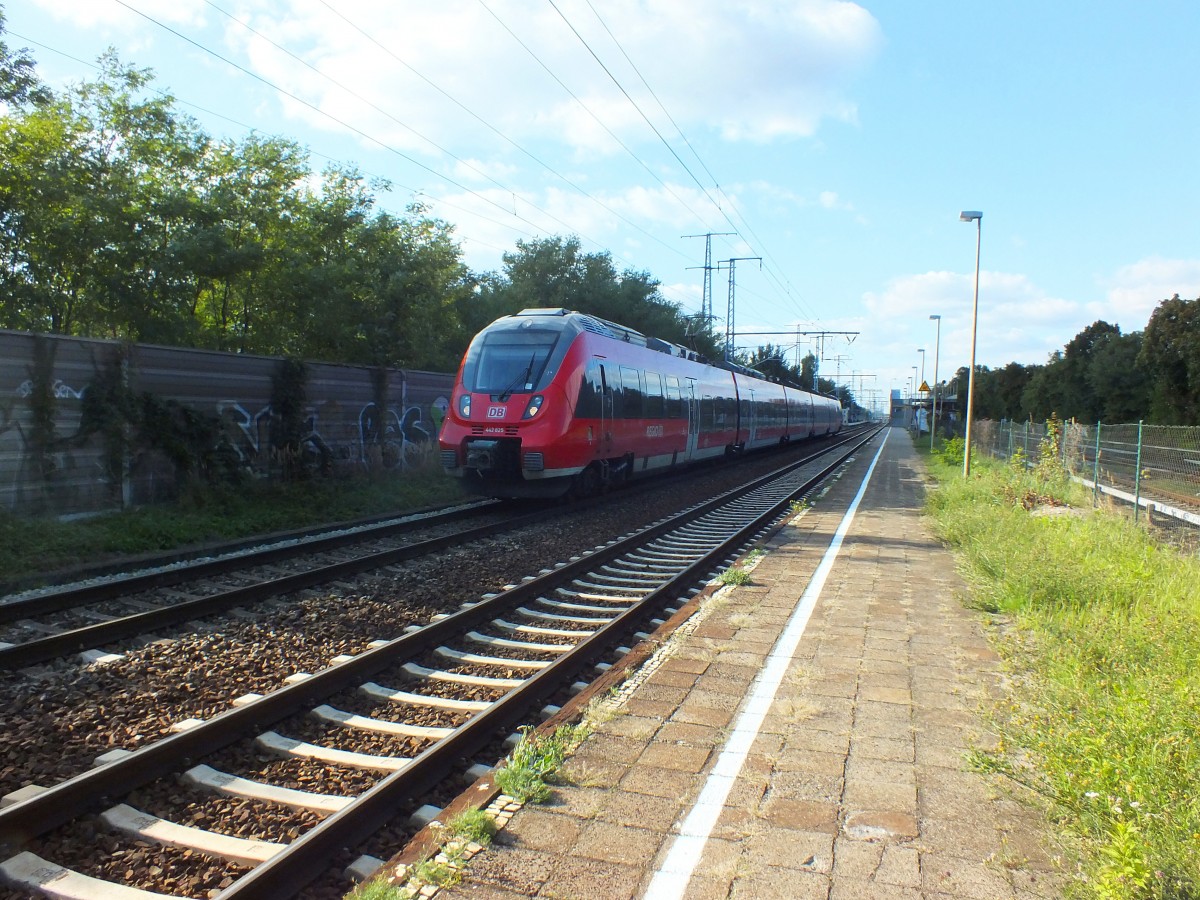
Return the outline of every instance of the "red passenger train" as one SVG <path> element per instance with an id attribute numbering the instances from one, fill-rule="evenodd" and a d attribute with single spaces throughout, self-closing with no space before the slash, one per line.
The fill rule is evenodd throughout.
<path id="1" fill-rule="evenodd" d="M 463 360 L 439 439 L 443 467 L 474 493 L 503 498 L 561 496 L 569 490 L 584 496 L 604 485 L 698 461 L 838 431 L 843 423 L 840 404 L 834 399 L 765 380 L 746 368 L 703 361 L 696 353 L 596 317 L 562 309 L 529 309 L 493 322 L 474 338 Z"/>

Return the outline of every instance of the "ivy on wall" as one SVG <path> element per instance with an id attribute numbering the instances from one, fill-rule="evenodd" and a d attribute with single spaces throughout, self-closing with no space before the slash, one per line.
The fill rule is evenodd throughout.
<path id="1" fill-rule="evenodd" d="M 156 454 L 171 463 L 178 489 L 199 481 L 213 485 L 237 483 L 244 476 L 239 455 L 224 434 L 217 417 L 185 406 L 174 400 L 164 400 L 148 392 L 136 392 L 129 386 L 128 369 L 132 345 L 122 344 L 96 366 L 95 375 L 83 392 L 80 425 L 75 438 L 80 444 L 97 435 L 102 442 L 105 475 L 114 494 L 119 496 L 128 476 Z"/>
<path id="2" fill-rule="evenodd" d="M 325 475 L 332 473 L 332 454 L 324 442 L 310 438 L 311 429 L 307 413 L 307 395 L 308 369 L 302 359 L 285 358 L 280 360 L 272 379 L 271 410 L 271 444 L 273 460 L 278 464 L 283 479 L 288 481 L 303 480 L 317 473 Z"/>
<path id="3" fill-rule="evenodd" d="M 57 400 L 54 387 L 54 376 L 56 344 L 39 337 L 33 343 L 31 364 L 29 370 L 31 389 L 27 399 L 31 415 L 29 432 L 26 436 L 27 451 L 38 477 L 43 484 L 48 483 L 57 469 L 56 454 L 60 444 L 56 434 Z"/>

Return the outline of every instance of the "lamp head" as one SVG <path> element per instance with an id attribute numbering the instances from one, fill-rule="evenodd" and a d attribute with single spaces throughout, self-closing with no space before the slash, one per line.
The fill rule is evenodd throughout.
<path id="1" fill-rule="evenodd" d="M 960 212 L 960 220 L 966 222 L 977 221 L 982 219 L 983 212 L 979 211 L 974 211 L 969 210 Z"/>
<path id="2" fill-rule="evenodd" d="M 929 317 L 930 320 L 940 320 L 941 316 L 940 314 L 931 314 Z"/>

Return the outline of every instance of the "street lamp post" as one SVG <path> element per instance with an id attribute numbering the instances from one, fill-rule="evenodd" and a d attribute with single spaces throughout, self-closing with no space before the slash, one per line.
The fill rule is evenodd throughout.
<path id="1" fill-rule="evenodd" d="M 925 348 L 918 348 L 917 352 L 921 354 L 921 365 L 920 367 L 921 377 L 920 383 L 925 385 L 925 355 L 926 351 Z"/>
<path id="2" fill-rule="evenodd" d="M 934 437 L 936 433 L 937 410 L 938 367 L 940 348 L 940 322 L 941 318 L 940 314 L 932 314 L 929 318 L 936 321 L 935 354 L 934 382 L 933 389 L 931 409 L 932 420 L 930 429 L 931 433 L 930 447 L 932 452 L 934 448 Z"/>
<path id="3" fill-rule="evenodd" d="M 964 479 L 970 476 L 971 434 L 973 415 L 973 408 L 978 305 L 981 237 L 981 229 L 982 211 L 968 211 L 960 212 L 960 221 L 969 222 L 974 221 L 977 225 L 977 247 L 972 318 L 970 364 L 968 386 L 968 398 L 966 415 L 964 457 Z"/>
<path id="4" fill-rule="evenodd" d="M 918 385 L 917 378 L 918 367 L 914 365 L 912 369 L 910 397 L 910 412 L 911 418 L 909 424 L 910 429 L 915 429 L 916 425 L 916 397 Z"/>

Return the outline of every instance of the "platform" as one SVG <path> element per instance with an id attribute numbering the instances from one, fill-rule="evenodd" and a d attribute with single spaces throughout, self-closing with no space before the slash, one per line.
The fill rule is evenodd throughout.
<path id="1" fill-rule="evenodd" d="M 934 539 L 920 517 L 927 477 L 906 431 L 893 427 L 861 451 L 826 495 L 774 536 L 748 585 L 724 590 L 702 606 L 700 623 L 672 643 L 616 715 L 598 725 L 565 767 L 570 784 L 557 788 L 550 804 L 520 810 L 489 849 L 474 858 L 463 882 L 438 897 L 508 900 L 520 897 L 634 898 L 820 898 L 824 900 L 906 900 L 910 898 L 1021 900 L 1061 896 L 1061 882 L 1040 811 L 1014 796 L 1010 786 L 975 772 L 967 761 L 970 750 L 993 745 L 978 710 L 1003 696 L 999 658 L 988 645 L 981 616 L 962 605 L 967 592 L 950 553 Z"/>

